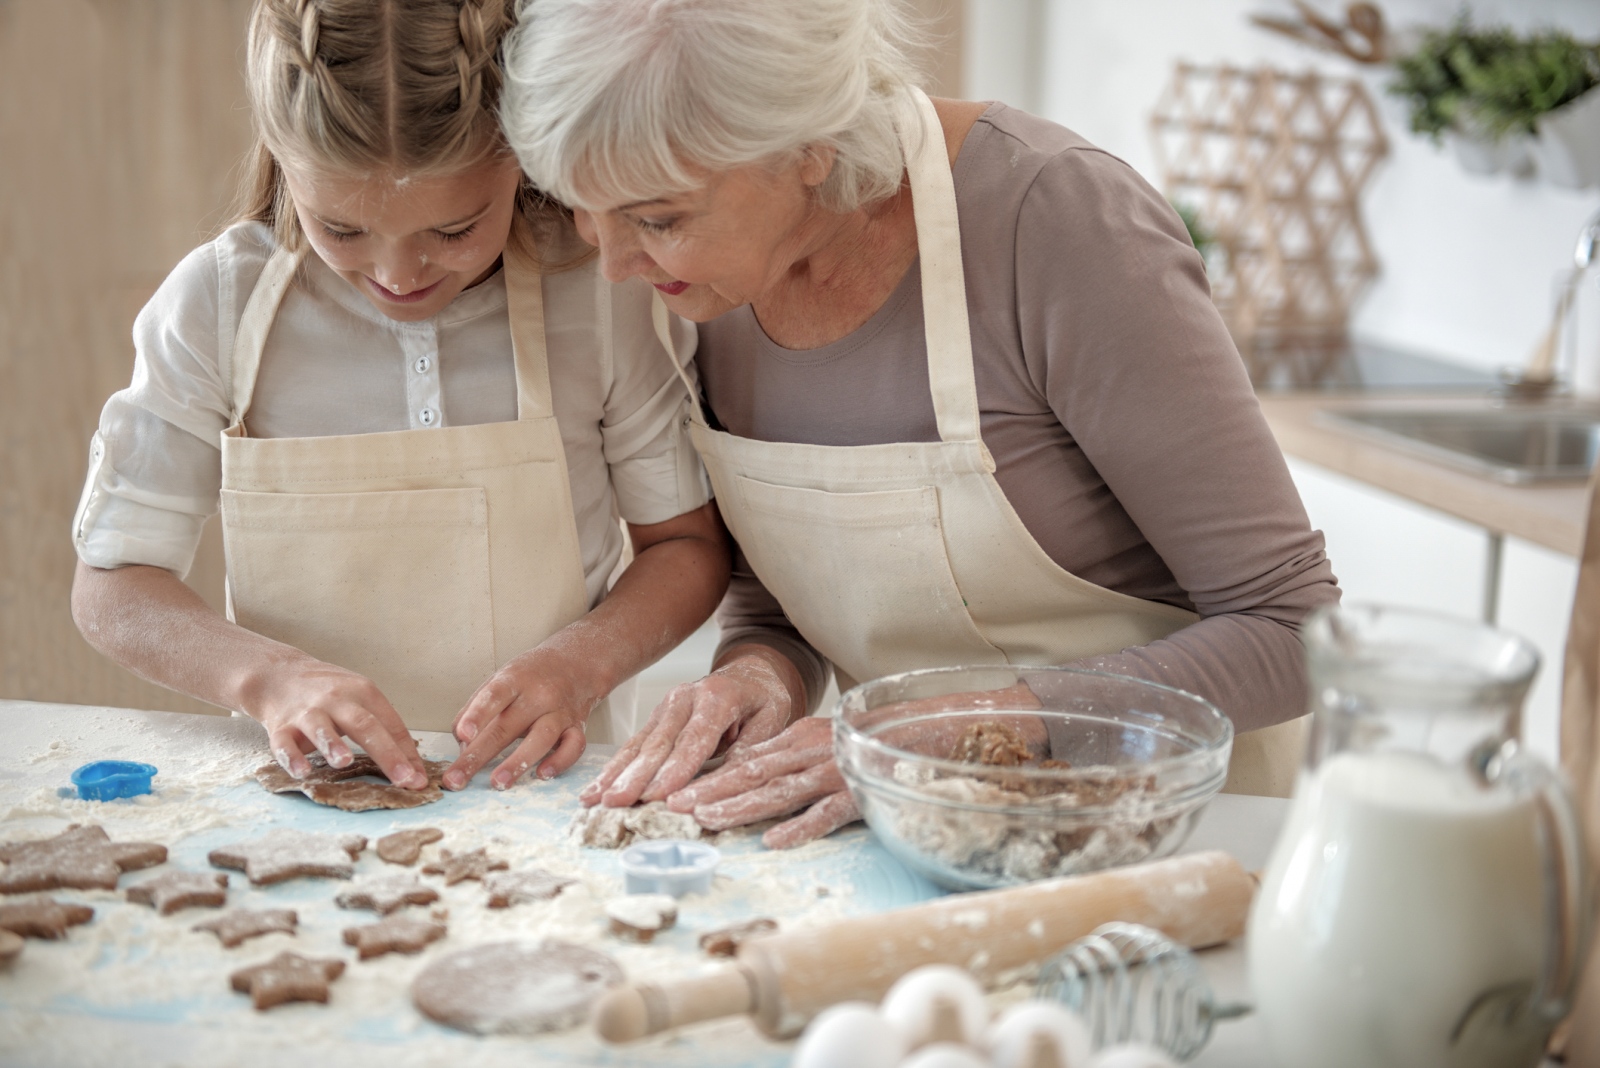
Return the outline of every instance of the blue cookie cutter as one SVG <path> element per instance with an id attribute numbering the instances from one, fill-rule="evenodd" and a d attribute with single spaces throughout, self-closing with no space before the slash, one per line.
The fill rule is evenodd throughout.
<path id="1" fill-rule="evenodd" d="M 700 842 L 677 840 L 656 840 L 633 845 L 623 851 L 621 860 L 625 875 L 626 893 L 663 893 L 678 897 L 691 893 L 708 893 L 721 857 L 716 848 Z"/>
<path id="2" fill-rule="evenodd" d="M 103 760 L 79 766 L 70 776 L 80 799 L 102 801 L 151 793 L 151 779 L 159 770 L 152 765 L 129 761 Z"/>

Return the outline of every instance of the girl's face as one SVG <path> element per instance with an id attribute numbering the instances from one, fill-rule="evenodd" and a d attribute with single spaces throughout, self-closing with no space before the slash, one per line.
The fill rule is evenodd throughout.
<path id="1" fill-rule="evenodd" d="M 411 177 L 389 173 L 354 175 L 284 168 L 284 177 L 303 231 L 315 253 L 386 316 L 399 321 L 420 321 L 433 317 L 463 291 L 487 278 L 493 272 L 509 236 L 521 174 L 514 158 L 491 159 L 456 174 L 442 177 Z"/>
<path id="2" fill-rule="evenodd" d="M 614 283 L 636 275 L 655 285 L 672 311 L 692 321 L 705 322 L 743 304 L 753 303 L 780 284 L 813 249 L 822 230 L 811 189 L 831 171 L 832 157 L 808 154 L 797 163 L 781 167 L 748 166 L 707 174 L 701 185 L 685 193 L 626 203 L 603 197 L 593 198 L 588 208 L 573 211 L 579 235 L 600 249 L 601 270 Z"/>

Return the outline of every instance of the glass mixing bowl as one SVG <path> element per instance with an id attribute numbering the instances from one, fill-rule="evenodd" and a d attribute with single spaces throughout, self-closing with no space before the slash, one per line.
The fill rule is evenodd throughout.
<path id="1" fill-rule="evenodd" d="M 1233 735 L 1231 723 L 1215 706 L 1195 695 L 1139 679 L 1066 668 L 975 667 L 934 669 L 895 675 L 857 686 L 842 695 L 833 733 L 837 763 L 866 821 L 890 851 L 911 867 L 944 887 L 957 890 L 991 888 L 1135 863 L 1170 855 L 1185 841 L 1203 807 L 1226 780 Z"/>

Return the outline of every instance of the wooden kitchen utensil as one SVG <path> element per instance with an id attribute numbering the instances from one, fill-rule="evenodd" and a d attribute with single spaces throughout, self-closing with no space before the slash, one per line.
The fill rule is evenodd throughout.
<path id="1" fill-rule="evenodd" d="M 779 1038 L 797 1033 L 821 1009 L 846 1000 L 878 1001 L 898 977 L 923 964 L 946 963 L 964 967 L 986 986 L 1024 977 L 1060 948 L 1109 921 L 1133 922 L 1156 928 L 1178 943 L 1198 948 L 1226 942 L 1242 935 L 1256 883 L 1231 855 L 1208 851 L 1141 865 L 986 892 L 952 896 L 888 913 L 855 917 L 821 928 L 780 933 L 750 940 L 740 947 L 735 963 L 721 970 L 672 982 L 631 984 L 613 989 L 598 1003 L 593 1018 L 597 1032 L 608 1042 L 626 1042 L 697 1021 L 750 1013 L 764 1032 Z"/>

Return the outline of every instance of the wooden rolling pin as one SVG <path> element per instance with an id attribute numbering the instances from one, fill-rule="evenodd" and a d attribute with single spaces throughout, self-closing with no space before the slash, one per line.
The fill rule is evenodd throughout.
<path id="1" fill-rule="evenodd" d="M 944 963 L 965 967 L 985 986 L 1022 977 L 1071 941 L 1110 921 L 1134 922 L 1155 928 L 1193 949 L 1227 942 L 1242 934 L 1257 881 L 1233 857 L 1219 851 L 1186 855 L 1137 866 L 980 893 L 956 895 L 886 913 L 856 917 L 822 927 L 758 937 L 741 946 L 734 964 L 717 971 L 665 983 L 635 984 L 614 988 L 597 1004 L 593 1019 L 599 1036 L 610 1042 L 626 1042 L 697 1021 L 750 1013 L 764 1032 L 777 1038 L 793 1035 L 825 1007 L 847 1000 L 878 1001 L 900 975 L 925 964 Z"/>

